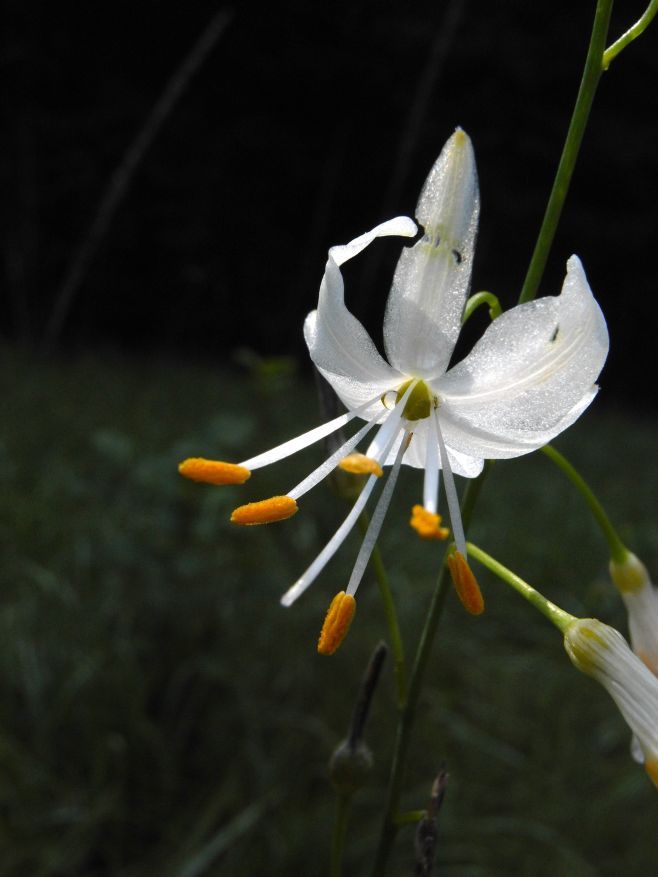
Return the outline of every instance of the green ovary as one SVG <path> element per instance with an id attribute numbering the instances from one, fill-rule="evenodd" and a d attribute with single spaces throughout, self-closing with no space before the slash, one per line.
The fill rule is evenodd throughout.
<path id="1" fill-rule="evenodd" d="M 427 418 L 430 414 L 434 402 L 434 398 L 424 381 L 418 379 L 406 403 L 403 414 L 404 418 L 409 421 L 414 421 Z M 410 379 L 403 384 L 397 391 L 397 395 L 396 402 L 399 402 L 411 384 L 415 379 Z"/>

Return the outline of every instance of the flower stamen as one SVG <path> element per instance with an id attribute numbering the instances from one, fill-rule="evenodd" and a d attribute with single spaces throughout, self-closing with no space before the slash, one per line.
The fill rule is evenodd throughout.
<path id="1" fill-rule="evenodd" d="M 658 787 L 658 758 L 646 758 L 644 764 L 645 769 L 649 777 L 656 787 Z"/>
<path id="2" fill-rule="evenodd" d="M 187 459 L 180 463 L 178 469 L 182 476 L 194 481 L 216 485 L 241 484 L 250 478 L 252 471 L 241 465 L 197 457 Z"/>
<path id="3" fill-rule="evenodd" d="M 382 468 L 378 461 L 364 454 L 357 452 L 352 452 L 342 459 L 338 464 L 339 468 L 352 474 L 366 474 L 378 476 L 378 478 L 382 476 L 383 472 Z"/>
<path id="4" fill-rule="evenodd" d="M 403 436 L 395 461 L 378 501 L 371 520 L 369 524 L 348 584 L 347 593 L 353 595 L 359 586 L 378 537 L 390 503 L 397 480 L 403 456 L 412 438 L 412 433 L 408 432 Z"/>
<path id="5" fill-rule="evenodd" d="M 266 466 L 285 458 L 311 445 L 341 428 L 353 419 L 364 413 L 380 397 L 376 396 L 360 406 L 327 422 L 254 457 L 242 462 L 241 465 L 252 470 Z"/>
<path id="6" fill-rule="evenodd" d="M 356 610 L 356 603 L 354 597 L 341 591 L 333 598 L 326 615 L 318 641 L 317 650 L 319 654 L 332 655 L 339 647 L 347 634 Z"/>
<path id="7" fill-rule="evenodd" d="M 444 540 L 449 536 L 450 532 L 449 528 L 439 526 L 442 519 L 440 515 L 433 513 L 420 504 L 412 506 L 412 515 L 409 523 L 422 539 Z"/>
<path id="8" fill-rule="evenodd" d="M 345 519 L 314 561 L 302 575 L 284 594 L 281 599 L 281 605 L 289 606 L 310 586 L 345 540 L 355 525 L 371 494 L 378 479 L 375 475 L 371 475 Z M 381 425 L 366 455 L 373 458 L 381 464 L 385 462 L 396 440 L 400 430 L 400 422 L 406 399 L 406 395 Z"/>
<path id="9" fill-rule="evenodd" d="M 360 429 L 328 458 L 298 484 L 286 494 L 296 500 L 310 490 L 331 473 L 340 462 L 341 458 L 348 454 L 375 425 L 377 421 L 375 420 L 367 423 Z"/>
<path id="10" fill-rule="evenodd" d="M 453 533 L 458 552 L 465 558 L 467 554 L 465 535 L 462 521 L 459 501 L 447 451 L 440 429 L 438 416 L 436 408 L 432 413 L 431 421 L 440 452 L 441 466 L 444 473 L 445 490 Z"/>
<path id="11" fill-rule="evenodd" d="M 283 496 L 275 496 L 268 499 L 243 505 L 235 509 L 231 516 L 231 523 L 248 526 L 264 524 L 286 519 L 294 515 L 298 510 L 297 502 L 292 497 L 285 495 Z"/>
<path id="12" fill-rule="evenodd" d="M 454 551 L 448 555 L 447 562 L 452 579 L 460 601 L 469 614 L 478 615 L 484 611 L 484 600 L 477 580 L 464 555 L 459 551 Z"/>

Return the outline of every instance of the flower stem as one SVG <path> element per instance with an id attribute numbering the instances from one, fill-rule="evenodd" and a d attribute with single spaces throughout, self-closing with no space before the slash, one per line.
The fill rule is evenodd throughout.
<path id="1" fill-rule="evenodd" d="M 351 802 L 351 795 L 343 793 L 339 793 L 336 797 L 336 809 L 334 823 L 334 827 L 331 850 L 330 877 L 341 877 L 343 852 L 349 813 Z"/>
<path id="2" fill-rule="evenodd" d="M 629 552 L 621 540 L 600 502 L 592 490 L 575 468 L 556 448 L 549 444 L 541 448 L 542 452 L 557 465 L 581 493 L 602 531 L 604 536 L 608 543 L 611 559 L 619 564 L 627 560 Z"/>
<path id="3" fill-rule="evenodd" d="M 405 703 L 407 695 L 406 667 L 403 643 L 389 579 L 379 548 L 375 545 L 370 560 L 371 567 L 375 574 L 378 584 L 388 627 L 394 663 L 394 670 L 396 682 L 398 707 L 402 709 Z M 367 512 L 363 511 L 359 519 L 359 527 L 363 535 L 367 531 L 369 523 Z"/>
<path id="4" fill-rule="evenodd" d="M 633 41 L 643 33 L 658 12 L 658 0 L 651 0 L 647 8 L 638 21 L 617 40 L 604 52 L 602 60 L 602 67 L 604 71 L 607 70 L 613 59 L 625 49 L 627 45 Z"/>
<path id="5" fill-rule="evenodd" d="M 450 587 L 450 575 L 444 562 L 438 578 L 418 645 L 410 678 L 407 697 L 399 719 L 389 781 L 386 805 L 379 842 L 372 870 L 373 877 L 383 877 L 389 854 L 399 826 L 398 815 L 403 776 L 415 714 L 427 664 L 440 618 L 445 604 L 445 600 Z M 489 463 L 479 477 L 468 482 L 461 505 L 463 523 L 467 528 L 485 478 L 491 467 Z"/>
<path id="6" fill-rule="evenodd" d="M 541 281 L 549 253 L 568 191 L 596 90 L 603 71 L 602 64 L 613 0 L 598 0 L 590 41 L 580 86 L 563 149 L 542 224 L 519 298 L 520 303 L 534 299 Z"/>
<path id="7" fill-rule="evenodd" d="M 574 616 L 557 606 L 521 578 L 471 542 L 467 543 L 469 554 L 492 572 L 512 587 L 554 624 L 563 634 L 569 625 L 575 620 Z"/>

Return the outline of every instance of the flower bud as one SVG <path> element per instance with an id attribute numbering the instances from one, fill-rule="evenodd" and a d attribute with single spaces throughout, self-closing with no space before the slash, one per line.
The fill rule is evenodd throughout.
<path id="1" fill-rule="evenodd" d="M 654 675 L 658 676 L 658 590 L 652 584 L 646 567 L 634 553 L 627 552 L 625 559 L 620 562 L 611 559 L 610 566 L 611 578 L 620 592 L 628 613 L 628 621 L 631 645 L 634 651 Z"/>
<path id="2" fill-rule="evenodd" d="M 654 783 L 658 786 L 658 680 L 632 651 L 621 634 L 613 628 L 595 619 L 577 619 L 566 629 L 564 644 L 572 663 L 582 672 L 591 676 L 603 685 L 614 700 L 627 724 L 633 732 L 642 755 L 646 771 Z"/>
<path id="3" fill-rule="evenodd" d="M 634 553 L 628 552 L 624 560 L 620 562 L 613 560 L 610 561 L 609 568 L 611 577 L 616 587 L 622 594 L 635 593 L 650 584 L 648 572 L 646 567 Z"/>
<path id="4" fill-rule="evenodd" d="M 354 746 L 346 739 L 334 751 L 329 762 L 329 777 L 336 791 L 342 794 L 351 795 L 366 783 L 373 764 L 373 759 L 371 751 L 363 741 L 358 741 Z"/>

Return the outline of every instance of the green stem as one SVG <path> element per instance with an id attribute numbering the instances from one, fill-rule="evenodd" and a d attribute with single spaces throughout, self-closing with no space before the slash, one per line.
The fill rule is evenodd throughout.
<path id="1" fill-rule="evenodd" d="M 604 52 L 613 0 L 598 0 L 591 37 L 579 90 L 556 174 L 542 224 L 518 302 L 525 302 L 535 298 L 544 270 L 572 177 L 593 101 L 602 72 L 601 62 Z"/>
<path id="2" fill-rule="evenodd" d="M 607 49 L 605 50 L 602 60 L 602 70 L 607 70 L 613 59 L 625 49 L 627 45 L 643 33 L 658 12 L 658 0 L 651 0 L 648 7 L 638 21 Z"/>
<path id="3" fill-rule="evenodd" d="M 428 661 L 436 632 L 450 586 L 450 576 L 445 562 L 441 569 L 418 645 L 410 678 L 407 698 L 399 719 L 389 781 L 386 805 L 378 847 L 372 871 L 373 877 L 383 877 L 389 854 L 399 826 L 398 815 L 403 776 L 416 709 Z M 464 526 L 468 527 L 478 497 L 487 474 L 491 467 L 488 463 L 479 477 L 468 482 L 461 507 Z"/>
<path id="4" fill-rule="evenodd" d="M 396 824 L 400 827 L 411 824 L 415 824 L 419 822 L 427 816 L 427 809 L 423 810 L 418 810 L 408 811 L 399 814 L 396 818 Z"/>
<path id="5" fill-rule="evenodd" d="M 402 709 L 407 698 L 406 667 L 403 643 L 389 579 L 379 548 L 375 545 L 369 562 L 377 580 L 386 618 L 394 661 L 394 669 L 397 691 L 398 708 Z M 359 519 L 359 527 L 363 535 L 368 530 L 369 519 L 367 513 L 363 512 Z"/>
<path id="6" fill-rule="evenodd" d="M 468 542 L 467 547 L 470 555 L 513 588 L 564 633 L 569 625 L 574 621 L 575 617 L 558 607 L 517 575 L 472 543 Z"/>
<path id="7" fill-rule="evenodd" d="M 492 321 L 501 315 L 502 309 L 498 297 L 493 293 L 486 291 L 481 291 L 471 296 L 466 303 L 462 320 L 462 327 L 467 321 L 477 308 L 485 304 L 489 305 L 489 316 Z"/>
<path id="8" fill-rule="evenodd" d="M 336 800 L 336 810 L 335 814 L 331 853 L 330 872 L 330 877 L 341 877 L 343 853 L 351 801 L 351 795 L 343 793 L 338 793 Z"/>
<path id="9" fill-rule="evenodd" d="M 600 527 L 604 536 L 608 543 L 611 559 L 618 563 L 623 563 L 628 559 L 629 551 L 621 540 L 600 502 L 592 490 L 575 468 L 553 445 L 547 445 L 541 448 L 542 452 L 558 466 L 580 492 Z"/>

